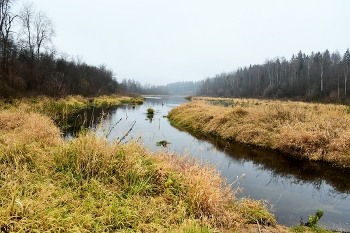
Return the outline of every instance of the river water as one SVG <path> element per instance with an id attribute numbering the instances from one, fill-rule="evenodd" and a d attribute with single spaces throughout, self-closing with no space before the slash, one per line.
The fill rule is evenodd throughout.
<path id="1" fill-rule="evenodd" d="M 230 183 L 234 182 L 233 188 L 239 187 L 243 188 L 243 192 L 238 196 L 267 200 L 271 209 L 279 223 L 289 226 L 297 225 L 302 218 L 305 223 L 310 215 L 314 215 L 317 209 L 322 209 L 325 213 L 318 225 L 329 229 L 350 232 L 350 171 L 332 167 L 327 164 L 296 160 L 288 156 L 235 143 L 231 143 L 214 138 L 201 136 L 182 128 L 177 128 L 171 125 L 169 120 L 165 117 L 172 108 L 187 101 L 182 96 L 147 96 L 143 105 L 138 106 L 124 105 L 109 109 L 104 112 L 94 109 L 87 114 L 94 116 L 93 127 L 98 133 L 112 141 L 116 140 L 126 143 L 130 140 L 137 140 L 152 151 L 163 150 L 173 151 L 182 154 L 188 154 L 202 161 L 214 164 L 221 173 Z M 165 148 L 157 146 L 156 142 L 166 140 L 171 143 Z M 147 108 L 152 108 L 156 111 L 153 116 L 147 114 Z M 101 121 L 101 115 L 105 115 Z M 71 137 L 69 132 L 67 138 Z M 242 177 L 237 181 L 237 177 Z"/>

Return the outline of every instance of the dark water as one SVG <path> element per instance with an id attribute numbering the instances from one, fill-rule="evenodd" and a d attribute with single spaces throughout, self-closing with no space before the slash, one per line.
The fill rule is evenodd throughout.
<path id="1" fill-rule="evenodd" d="M 324 215 L 318 224 L 328 229 L 350 232 L 350 171 L 331 167 L 327 164 L 296 160 L 288 156 L 269 151 L 234 143 L 230 143 L 214 138 L 201 136 L 181 128 L 173 127 L 165 117 L 172 108 L 187 101 L 182 97 L 147 97 L 143 105 L 133 107 L 129 105 L 125 105 L 110 109 L 104 112 L 105 118 L 100 122 L 101 110 L 90 111 L 88 115 L 93 115 L 95 120 L 101 123 L 94 130 L 111 141 L 117 140 L 126 143 L 130 140 L 138 140 L 146 147 L 153 151 L 162 150 L 174 151 L 180 154 L 188 154 L 203 161 L 208 161 L 215 165 L 225 178 L 231 183 L 244 174 L 246 175 L 233 184 L 233 189 L 239 185 L 245 190 L 239 196 L 246 196 L 256 199 L 266 199 L 271 204 L 271 208 L 280 224 L 284 224 L 288 226 L 297 225 L 302 217 L 306 222 L 309 215 L 314 215 L 317 209 L 324 209 Z M 166 140 L 171 143 L 165 148 L 156 146 L 156 142 Z M 152 116 L 147 114 L 147 108 L 152 107 L 156 113 Z M 94 125 L 90 120 L 87 124 Z"/>

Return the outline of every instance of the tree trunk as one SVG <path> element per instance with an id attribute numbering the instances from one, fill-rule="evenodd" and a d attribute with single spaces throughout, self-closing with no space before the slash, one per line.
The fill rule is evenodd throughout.
<path id="1" fill-rule="evenodd" d="M 324 87 L 323 81 L 324 65 L 324 58 L 321 54 L 321 58 L 319 62 L 321 72 L 320 70 L 320 85 L 321 93 L 323 93 L 323 85 Z"/>
<path id="2" fill-rule="evenodd" d="M 340 91 L 339 78 L 339 72 L 338 74 L 338 82 L 337 87 L 338 91 L 337 95 L 338 93 L 338 100 L 340 96 Z"/>
<path id="3" fill-rule="evenodd" d="M 348 65 L 347 65 L 344 77 L 344 91 L 345 97 L 347 94 L 347 83 L 348 69 Z"/>

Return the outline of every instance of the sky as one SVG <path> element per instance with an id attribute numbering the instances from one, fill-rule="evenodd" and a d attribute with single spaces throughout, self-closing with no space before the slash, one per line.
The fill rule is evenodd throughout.
<path id="1" fill-rule="evenodd" d="M 132 79 L 143 84 L 161 85 L 181 81 L 198 81 L 225 72 L 232 72 L 238 68 L 256 64 L 262 64 L 268 59 L 284 57 L 288 60 L 300 51 L 308 55 L 312 52 L 323 52 L 327 49 L 331 52 L 339 51 L 342 56 L 350 45 L 350 0 L 344 0 L 154 0 L 32 0 L 35 6 L 46 13 L 53 22 L 56 34 L 52 41 L 59 54 L 66 54 L 72 59 L 80 59 L 90 65 L 98 66 L 103 64 L 114 72 L 116 79 L 120 82 L 124 79 Z M 17 4 L 21 5 L 24 1 L 18 0 Z"/>

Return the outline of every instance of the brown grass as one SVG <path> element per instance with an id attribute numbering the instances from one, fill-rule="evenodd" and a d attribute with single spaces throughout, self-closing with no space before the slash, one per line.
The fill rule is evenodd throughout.
<path id="1" fill-rule="evenodd" d="M 210 103 L 210 99 L 206 98 L 199 98 L 187 104 L 174 108 L 169 114 L 169 118 L 173 121 L 177 123 L 205 133 L 215 134 L 224 138 L 244 143 L 273 149 L 290 154 L 313 160 L 322 160 L 338 166 L 350 167 L 350 115 L 347 110 L 348 106 L 325 104 L 316 104 L 297 102 L 292 102 L 253 100 L 229 99 L 233 104 L 228 107 L 217 105 L 215 106 Z"/>
<path id="2" fill-rule="evenodd" d="M 122 104 L 143 104 L 143 97 L 129 97 L 114 95 L 112 96 L 100 96 L 93 98 L 87 98 L 80 96 L 67 96 L 63 98 L 57 99 L 50 98 L 45 96 L 40 96 L 31 98 L 13 99 L 8 100 L 4 99 L 0 99 L 0 110 L 15 109 L 19 109 L 24 112 L 33 112 L 42 114 L 48 116 L 56 121 L 61 119 L 66 118 L 71 114 L 80 110 L 93 107 L 99 107 L 106 108 Z"/>
<path id="3" fill-rule="evenodd" d="M 7 110 L 3 111 L 0 111 L 0 163 L 14 165 L 14 167 L 28 166 L 29 165 L 46 159 L 38 158 L 39 152 L 45 152 L 49 153 L 48 150 L 52 147 L 62 143 L 62 140 L 59 129 L 55 126 L 52 120 L 36 113 L 26 113 L 22 111 Z"/>

